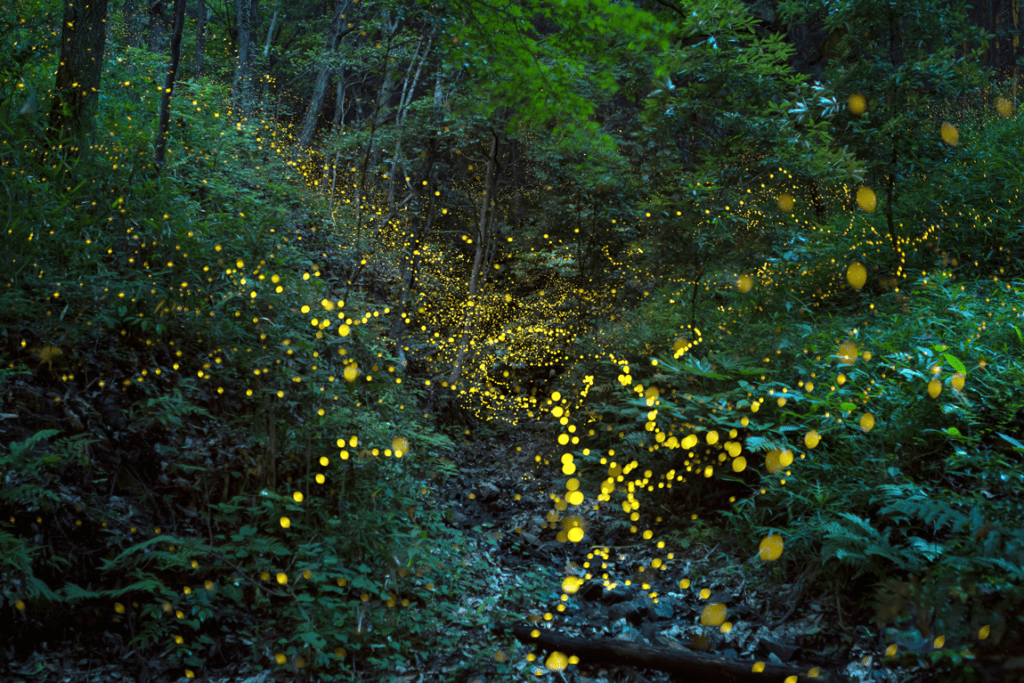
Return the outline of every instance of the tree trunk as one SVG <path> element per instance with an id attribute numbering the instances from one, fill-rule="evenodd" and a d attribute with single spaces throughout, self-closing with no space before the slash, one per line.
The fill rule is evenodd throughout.
<path id="1" fill-rule="evenodd" d="M 65 0 L 64 4 L 59 61 L 55 82 L 55 97 L 50 113 L 49 128 L 64 142 L 69 142 L 73 151 L 81 148 L 92 134 L 94 123 L 94 111 L 98 104 L 105 44 L 105 32 L 108 9 L 108 0 Z"/>
<path id="2" fill-rule="evenodd" d="M 278 15 L 278 11 L 276 9 L 272 16 L 263 53 L 266 59 L 269 55 L 269 51 L 272 41 L 273 33 Z"/>
<path id="3" fill-rule="evenodd" d="M 343 125 L 346 94 L 346 83 L 344 67 L 338 68 L 337 78 L 335 104 L 334 114 L 332 120 L 332 131 L 337 129 L 339 125 Z"/>
<path id="4" fill-rule="evenodd" d="M 443 121 L 443 70 L 439 69 L 435 78 L 434 101 L 434 135 L 429 144 L 428 157 L 426 167 L 428 201 L 425 219 L 422 223 L 418 222 L 408 245 L 406 258 L 403 265 L 401 292 L 388 336 L 395 342 L 400 358 L 404 357 L 401 341 L 405 312 L 415 284 L 421 261 L 420 246 L 423 240 L 423 235 L 430 232 L 436 216 L 438 169 L 436 165 L 439 145 L 438 135 Z"/>
<path id="5" fill-rule="evenodd" d="M 175 0 L 175 18 L 171 42 L 171 62 L 170 67 L 166 74 L 164 87 L 162 92 L 155 158 L 155 164 L 158 173 L 162 171 L 166 154 L 171 100 L 180 61 L 182 33 L 184 24 L 186 0 Z"/>
<path id="6" fill-rule="evenodd" d="M 206 31 L 208 23 L 212 15 L 212 9 L 207 7 L 204 0 L 200 0 L 198 12 L 197 30 L 194 61 L 195 61 L 194 75 L 197 79 L 203 75 L 205 53 Z"/>
<path id="7" fill-rule="evenodd" d="M 169 0 L 149 0 L 147 15 L 149 25 L 148 44 L 148 49 L 154 54 L 162 55 L 166 53 L 168 35 L 171 30 L 173 22 L 173 11 L 168 11 Z"/>
<path id="8" fill-rule="evenodd" d="M 431 230 L 436 213 L 436 205 L 437 169 L 435 165 L 436 151 L 436 141 L 432 141 L 426 168 L 426 176 L 428 180 L 426 214 L 424 218 L 416 220 L 413 231 L 406 246 L 406 254 L 402 264 L 401 289 L 388 336 L 395 342 L 396 350 L 402 355 L 401 340 L 404 322 L 404 315 L 407 308 L 409 299 L 414 288 L 421 260 L 421 252 L 420 248 L 424 235 Z"/>
<path id="9" fill-rule="evenodd" d="M 142 23 L 138 7 L 137 0 L 126 0 L 122 8 L 122 15 L 125 26 L 127 46 L 131 48 L 137 48 L 143 45 L 143 38 Z"/>
<path id="10" fill-rule="evenodd" d="M 237 60 L 233 80 L 232 89 L 235 105 L 242 117 L 247 116 L 254 104 L 252 100 L 253 86 L 252 51 L 253 33 L 256 22 L 258 6 L 258 0 L 235 0 L 237 35 Z"/>
<path id="11" fill-rule="evenodd" d="M 387 118 L 387 108 L 394 94 L 396 85 L 395 70 L 390 67 L 392 52 L 392 44 L 401 19 L 395 19 L 392 23 L 390 11 L 384 10 L 383 15 L 384 28 L 387 34 L 387 42 L 382 67 L 383 80 L 377 94 L 372 115 L 371 128 L 375 130 L 384 123 Z M 377 148 L 372 148 L 369 163 L 369 168 L 376 169 L 379 163 L 381 150 Z"/>
<path id="12" fill-rule="evenodd" d="M 299 138 L 299 147 L 304 149 L 310 146 L 329 83 L 332 70 L 338 68 L 330 64 L 331 57 L 336 50 L 340 39 L 353 29 L 342 30 L 345 12 L 348 6 L 348 1 L 340 1 L 336 5 L 328 30 L 321 62 L 317 68 L 317 75 L 311 98 L 304 117 Z"/>
<path id="13" fill-rule="evenodd" d="M 329 211 L 333 210 L 333 204 L 336 190 L 337 172 L 337 168 L 341 151 L 336 151 L 332 167 L 332 179 L 329 200 Z"/>
<path id="14" fill-rule="evenodd" d="M 485 175 L 484 194 L 475 248 L 474 260 L 471 273 L 464 316 L 463 329 L 459 343 L 459 350 L 448 380 L 449 385 L 455 385 L 461 377 L 464 364 L 475 332 L 478 315 L 478 293 L 483 290 L 487 275 L 483 268 L 490 241 L 494 197 L 498 174 L 497 160 L 499 151 L 498 137 L 497 133 L 492 132 L 492 140 Z"/>
<path id="15" fill-rule="evenodd" d="M 886 219 L 888 231 L 892 245 L 895 264 L 894 272 L 897 277 L 901 277 L 903 269 L 903 256 L 899 244 L 899 239 L 896 233 L 893 207 L 895 198 L 895 160 L 894 160 L 887 177 L 886 188 Z"/>
<path id="16" fill-rule="evenodd" d="M 524 209 L 522 203 L 522 181 L 520 177 L 519 167 L 522 156 L 522 142 L 517 140 L 512 144 L 512 156 L 510 162 L 512 172 L 514 203 L 514 226 L 517 234 L 521 232 L 524 216 Z"/>

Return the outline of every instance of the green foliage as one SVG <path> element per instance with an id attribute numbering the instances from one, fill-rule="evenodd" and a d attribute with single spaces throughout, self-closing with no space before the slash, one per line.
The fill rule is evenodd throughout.
<path id="1" fill-rule="evenodd" d="M 386 474 L 369 462 L 348 473 L 344 492 L 337 497 L 312 496 L 300 504 L 295 498 L 264 491 L 254 497 L 240 497 L 212 506 L 211 524 L 216 533 L 210 538 L 161 535 L 132 546 L 103 566 L 110 575 L 143 581 L 160 576 L 175 583 L 155 591 L 154 599 L 141 609 L 142 625 L 132 644 L 161 651 L 181 633 L 187 641 L 172 649 L 172 662 L 201 667 L 214 641 L 243 624 L 260 623 L 259 643 L 253 642 L 251 654 L 266 667 L 281 653 L 292 666 L 326 672 L 335 671 L 348 656 L 367 656 L 379 647 L 400 660 L 425 640 L 434 638 L 437 621 L 448 617 L 436 595 L 456 590 L 464 575 L 438 569 L 462 562 L 437 542 L 443 532 L 435 516 L 418 523 L 403 511 L 418 505 L 416 492 L 421 485 L 385 463 Z M 194 586 L 181 592 L 179 583 Z M 282 515 L 290 521 L 283 529 Z"/>
<path id="2" fill-rule="evenodd" d="M 102 145 L 67 161 L 54 178 L 37 150 L 8 138 L 0 149 L 4 168 L 25 169 L 3 180 L 10 201 L 3 239 L 8 266 L 1 317 L 6 383 L 18 366 L 33 368 L 30 384 L 51 387 L 59 400 L 35 408 L 68 430 L 48 430 L 10 446 L 0 459 L 0 472 L 7 483 L 0 497 L 3 595 L 8 609 L 20 604 L 29 623 L 41 623 L 51 602 L 94 607 L 103 628 L 122 632 L 126 645 L 164 666 L 198 670 L 218 645 L 267 666 L 280 654 L 319 670 L 340 665 L 338 646 L 385 666 L 447 636 L 436 629 L 448 616 L 446 602 L 485 566 L 453 546 L 436 511 L 425 511 L 426 478 L 451 440 L 434 431 L 416 409 L 423 398 L 383 346 L 382 307 L 358 293 L 343 301 L 308 255 L 295 246 L 317 232 L 289 211 L 300 204 L 277 155 L 252 127 L 228 120 L 225 88 L 204 79 L 182 85 L 167 169 L 155 178 L 149 160 L 153 123 L 146 83 L 159 73 L 154 56 L 132 50 L 109 57 L 109 90 L 101 102 Z M 79 480 L 77 518 L 58 512 L 69 503 L 57 472 Z M 433 588 L 414 572 L 435 572 L 439 561 L 451 566 L 468 560 L 465 570 L 440 572 Z M 98 408 L 72 420 L 58 406 L 87 400 Z M 147 443 L 146 460 L 120 459 L 130 443 Z M 110 494 L 141 501 L 139 508 L 110 508 Z M 288 587 L 260 578 L 269 569 L 292 576 Z M 448 621 L 469 629 L 480 624 L 468 616 Z M 76 543 L 61 545 L 77 520 Z"/>
<path id="3" fill-rule="evenodd" d="M 879 605 L 878 629 L 891 629 L 887 639 L 945 671 L 956 671 L 977 643 L 982 625 L 993 646 L 1017 633 L 1009 619 L 1024 597 L 1016 588 L 1022 564 L 1019 489 L 1024 473 L 1013 453 L 1021 446 L 1019 417 L 1024 411 L 1017 388 L 1022 382 L 1020 282 L 965 281 L 935 272 L 904 282 L 899 292 L 875 291 L 835 300 L 833 320 L 786 321 L 786 311 L 807 310 L 796 296 L 778 287 L 756 302 L 737 294 L 708 327 L 725 333 L 679 355 L 613 363 L 619 381 L 599 370 L 581 414 L 594 431 L 573 453 L 582 470 L 575 475 L 607 505 L 635 511 L 631 531 L 651 527 L 676 540 L 686 539 L 689 512 L 710 514 L 721 540 L 743 548 L 769 534 L 782 534 L 786 545 L 777 569 L 785 573 L 814 569 L 825 592 L 863 586 L 863 604 Z M 650 311 L 661 311 L 670 331 L 679 317 L 662 301 Z M 681 510 L 676 520 L 656 521 L 646 510 Z M 945 653 L 937 653 L 930 641 L 943 634 Z M 638 327 L 638 339 L 652 339 L 650 331 Z"/>
<path id="4" fill-rule="evenodd" d="M 35 514 L 43 510 L 50 511 L 62 501 L 52 489 L 42 487 L 50 469 L 60 459 L 54 456 L 43 456 L 38 452 L 41 445 L 58 434 L 58 430 L 43 430 L 23 441 L 10 444 L 0 459 L 0 476 L 5 483 L 0 492 L 0 508 L 11 518 L 0 520 L 0 548 L 3 552 L 0 567 L 0 589 L 6 601 L 11 604 L 17 599 L 30 601 L 45 600 L 59 600 L 59 587 L 52 587 L 36 576 L 32 568 L 41 549 L 8 530 L 14 526 L 14 517 L 9 514 L 15 509 L 28 514 Z M 51 558 L 46 563 L 59 563 L 60 558 Z"/>
<path id="5" fill-rule="evenodd" d="M 458 25 L 448 19 L 440 49 L 445 61 L 459 64 L 468 70 L 474 94 L 469 111 L 490 114 L 496 106 L 510 108 L 513 113 L 508 132 L 519 122 L 538 130 L 549 124 L 559 125 L 568 145 L 613 149 L 611 137 L 598 133 L 597 126 L 586 119 L 594 112 L 594 104 L 576 90 L 585 73 L 597 88 L 612 91 L 616 88 L 613 67 L 619 57 L 631 50 L 657 46 L 663 51 L 669 47 L 668 35 L 672 26 L 663 19 L 629 5 L 575 1 L 563 4 L 529 3 L 511 8 L 508 12 L 477 5 L 466 5 L 459 8 L 465 19 Z M 506 78 L 494 79 L 493 73 L 504 73 Z M 533 21 L 548 28 L 539 31 Z"/>
<path id="6" fill-rule="evenodd" d="M 784 37 L 764 34 L 742 3 L 702 4 L 652 13 L 612 3 L 510 6 L 379 3 L 352 7 L 342 51 L 325 55 L 321 31 L 309 31 L 261 59 L 263 111 L 239 119 L 226 79 L 235 59 L 219 15 L 210 30 L 207 74 L 177 83 L 167 167 L 157 176 L 149 160 L 165 60 L 145 50 L 112 45 L 105 67 L 97 146 L 76 155 L 47 144 L 37 94 L 48 91 L 55 62 L 54 6 L 22 2 L 19 24 L 0 19 L 0 182 L 6 198 L 0 384 L 11 384 L 19 428 L 0 456 L 0 590 L 17 626 L 41 627 L 54 604 L 86 609 L 140 659 L 173 671 L 211 668 L 219 651 L 256 665 L 338 679 L 355 660 L 389 672 L 412 665 L 420 651 L 484 649 L 465 643 L 501 610 L 544 591 L 543 571 L 504 593 L 485 581 L 494 533 L 448 531 L 429 479 L 458 473 L 441 455 L 464 426 L 436 387 L 462 323 L 474 225 L 480 225 L 480 160 L 493 136 L 502 138 L 502 175 L 493 206 L 500 218 L 487 250 L 480 322 L 457 400 L 489 418 L 558 417 L 556 460 L 590 501 L 628 517 L 606 525 L 620 536 L 654 530 L 685 548 L 722 538 L 744 557 L 768 534 L 786 538 L 772 578 L 811 567 L 826 590 L 858 588 L 888 640 L 944 671 L 954 671 L 982 635 L 998 646 L 1017 639 L 1024 544 L 1019 501 L 1024 337 L 1020 320 L 1021 215 L 1005 188 L 1020 185 L 1019 117 L 995 123 L 960 106 L 985 79 L 975 60 L 954 53 L 970 35 L 961 9 L 853 0 L 827 9 L 829 67 L 821 84 L 792 71 Z M 307 101 L 277 88 L 318 66 L 331 66 L 363 120 L 332 130 L 325 146 L 288 159 L 288 129 Z M 849 213 L 853 186 L 873 184 L 886 211 Z M 789 1 L 781 15 L 805 21 L 823 8 Z M 852 260 L 866 264 L 866 285 L 845 284 Z M 865 94 L 867 111 L 857 117 L 846 104 L 855 91 Z M 402 281 L 400 317 L 389 306 L 395 281 Z M 412 87 L 414 65 L 435 76 Z M 564 395 L 539 387 L 558 376 Z M 563 516 L 563 533 L 585 520 Z"/>

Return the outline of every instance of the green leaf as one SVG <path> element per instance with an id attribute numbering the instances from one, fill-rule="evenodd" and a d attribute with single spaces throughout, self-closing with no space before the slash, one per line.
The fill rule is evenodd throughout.
<path id="1" fill-rule="evenodd" d="M 1013 446 L 1015 450 L 1024 451 L 1024 444 L 1017 440 L 1005 434 L 997 432 L 997 435 L 1002 438 Z"/>
<path id="2" fill-rule="evenodd" d="M 954 356 L 948 353 L 942 353 L 943 357 L 948 361 L 955 371 L 960 373 L 966 376 L 967 372 L 966 368 L 960 360 Z"/>

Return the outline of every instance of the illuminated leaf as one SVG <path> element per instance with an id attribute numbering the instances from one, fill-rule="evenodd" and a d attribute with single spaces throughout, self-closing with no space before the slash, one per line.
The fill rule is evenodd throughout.
<path id="1" fill-rule="evenodd" d="M 949 362 L 951 367 L 957 372 L 963 375 L 967 375 L 967 370 L 964 364 L 959 359 L 952 355 L 948 353 L 942 353 L 943 357 Z"/>

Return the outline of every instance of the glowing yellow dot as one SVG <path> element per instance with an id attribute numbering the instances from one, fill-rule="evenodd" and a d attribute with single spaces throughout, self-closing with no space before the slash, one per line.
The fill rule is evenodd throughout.
<path id="1" fill-rule="evenodd" d="M 1009 118 L 1011 115 L 1013 110 L 1013 106 L 1010 100 L 1001 96 L 998 96 L 995 101 L 995 107 L 998 114 L 1004 118 Z"/>
<path id="2" fill-rule="evenodd" d="M 783 541 L 781 537 L 773 534 L 766 537 L 759 543 L 759 557 L 764 561 L 775 561 L 780 557 L 784 547 Z"/>
<path id="3" fill-rule="evenodd" d="M 726 618 L 727 610 L 726 605 L 722 603 L 711 603 L 703 608 L 700 620 L 702 625 L 709 626 L 719 626 L 723 624 Z"/>
<path id="4" fill-rule="evenodd" d="M 854 262 L 848 267 L 846 275 L 848 284 L 856 290 L 860 290 L 865 285 L 867 276 L 866 268 L 860 262 Z"/>
<path id="5" fill-rule="evenodd" d="M 861 186 L 857 191 L 856 200 L 859 207 L 867 213 L 871 213 L 875 211 L 877 203 L 877 199 L 873 190 L 865 186 Z"/>
<path id="6" fill-rule="evenodd" d="M 941 136 L 944 142 L 950 146 L 957 146 L 959 139 L 959 133 L 955 126 L 947 122 L 943 122 L 940 129 Z"/>
<path id="7" fill-rule="evenodd" d="M 954 390 L 958 392 L 962 391 L 965 383 L 965 378 L 963 374 L 957 371 L 951 378 L 951 384 Z"/>
<path id="8" fill-rule="evenodd" d="M 848 110 L 854 115 L 860 117 L 866 110 L 867 103 L 864 96 L 858 93 L 857 93 L 850 96 L 848 102 Z"/>
<path id="9" fill-rule="evenodd" d="M 564 654 L 555 650 L 548 658 L 545 663 L 546 668 L 552 671 L 562 671 L 568 666 L 568 657 Z"/>

